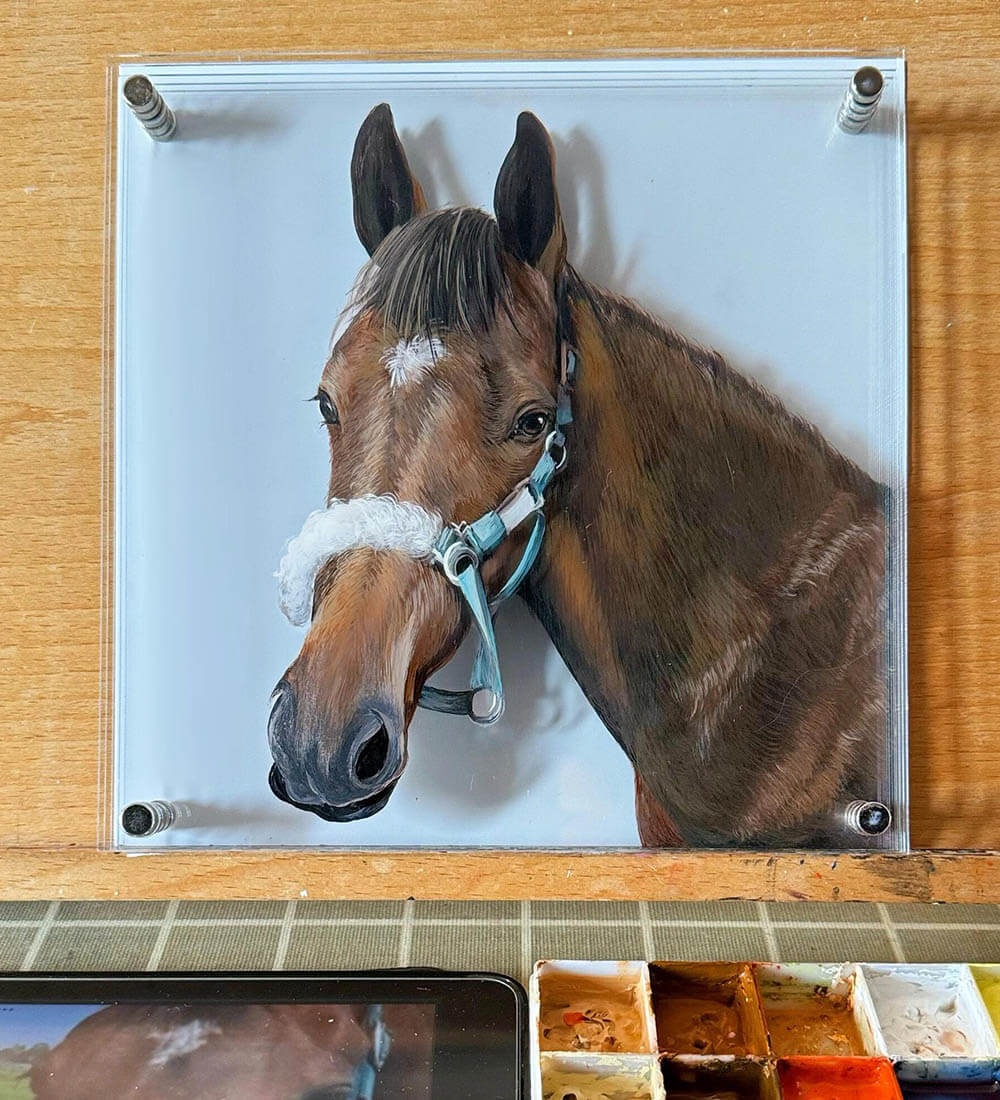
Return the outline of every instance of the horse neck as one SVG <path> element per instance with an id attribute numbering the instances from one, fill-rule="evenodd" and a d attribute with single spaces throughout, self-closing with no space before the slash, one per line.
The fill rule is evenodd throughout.
<path id="1" fill-rule="evenodd" d="M 573 278 L 569 293 L 573 337 L 579 356 L 567 466 L 549 492 L 547 539 L 524 594 L 602 719 L 633 759 L 631 729 L 642 725 L 641 715 L 662 715 L 664 694 L 691 658 L 739 630 L 737 592 L 756 581 L 779 554 L 781 541 L 817 500 L 828 499 L 838 483 L 866 477 L 829 447 L 813 428 L 789 414 L 774 398 L 727 366 L 720 356 L 684 341 L 634 305 Z"/>

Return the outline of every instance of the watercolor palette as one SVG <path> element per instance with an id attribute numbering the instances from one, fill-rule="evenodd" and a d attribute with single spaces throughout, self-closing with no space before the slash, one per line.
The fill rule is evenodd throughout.
<path id="1" fill-rule="evenodd" d="M 751 962 L 599 962 L 543 961 L 536 964 L 531 980 L 532 1100 L 852 1100 L 899 1100 L 904 1096 L 927 1100 L 1000 1094 L 1000 965 L 790 964 Z"/>

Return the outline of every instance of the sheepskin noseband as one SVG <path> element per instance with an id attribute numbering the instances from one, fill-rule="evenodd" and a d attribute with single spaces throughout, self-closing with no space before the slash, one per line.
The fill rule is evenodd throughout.
<path id="1" fill-rule="evenodd" d="M 305 625 L 311 618 L 315 577 L 324 564 L 339 553 L 358 548 L 397 551 L 419 560 L 430 560 L 435 543 L 443 529 L 443 518 L 412 502 L 400 501 L 389 495 L 369 496 L 345 500 L 333 499 L 326 509 L 315 511 L 307 517 L 300 532 L 289 541 L 277 572 L 281 610 L 294 625 Z"/>

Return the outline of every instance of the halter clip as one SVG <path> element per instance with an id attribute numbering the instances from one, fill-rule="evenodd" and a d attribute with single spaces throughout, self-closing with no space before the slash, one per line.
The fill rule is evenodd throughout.
<path id="1" fill-rule="evenodd" d="M 463 527 L 455 526 L 452 528 L 459 536 L 442 550 L 435 549 L 434 553 L 435 559 L 440 565 L 447 579 L 454 585 L 459 585 L 459 574 L 467 567 L 478 568 L 481 562 L 478 555 L 465 539 Z"/>

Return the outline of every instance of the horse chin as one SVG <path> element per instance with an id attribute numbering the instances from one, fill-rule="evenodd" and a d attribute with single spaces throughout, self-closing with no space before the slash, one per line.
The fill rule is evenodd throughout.
<path id="1" fill-rule="evenodd" d="M 365 819 L 374 815 L 384 808 L 398 783 L 398 777 L 372 796 L 345 805 L 315 804 L 296 801 L 288 795 L 284 780 L 276 766 L 272 766 L 268 777 L 270 789 L 278 799 L 297 808 L 311 812 L 327 821 L 336 822 L 347 822 Z"/>

